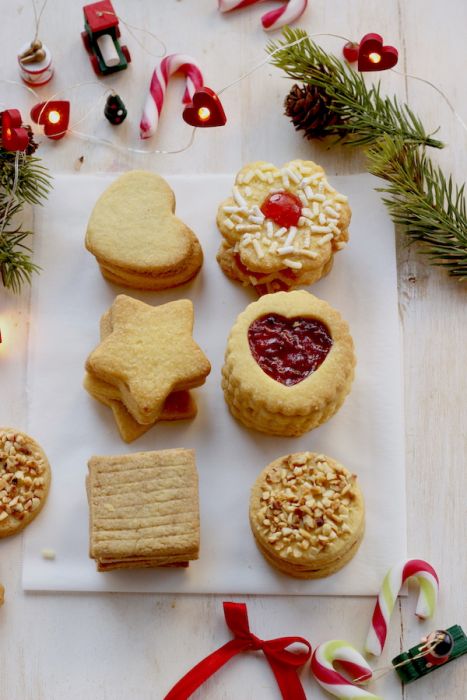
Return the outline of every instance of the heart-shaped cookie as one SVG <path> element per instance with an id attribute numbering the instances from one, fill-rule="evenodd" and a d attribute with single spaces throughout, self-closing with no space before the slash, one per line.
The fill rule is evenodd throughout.
<path id="1" fill-rule="evenodd" d="M 22 118 L 19 110 L 15 109 L 6 110 L 1 113 L 2 135 L 1 142 L 4 149 L 8 151 L 24 151 L 28 147 L 29 141 L 29 136 L 27 130 L 22 127 Z"/>
<path id="2" fill-rule="evenodd" d="M 85 242 L 87 249 L 95 255 L 101 267 L 109 273 L 107 277 L 125 286 L 155 290 L 174 286 L 191 279 L 201 266 L 203 257 L 199 241 L 191 229 L 175 216 L 175 196 L 167 182 L 157 174 L 145 171 L 131 171 L 121 176 L 110 185 L 99 198 L 92 212 L 88 225 Z"/>
<path id="3" fill-rule="evenodd" d="M 276 314 L 269 314 L 255 320 L 248 329 L 248 340 L 253 357 L 264 372 L 273 379 L 287 386 L 292 386 L 304 380 L 324 362 L 332 346 L 333 342 L 328 329 L 322 322 L 316 319 L 300 317 L 289 318 Z"/>
<path id="4" fill-rule="evenodd" d="M 69 126 L 70 112 L 70 105 L 69 101 L 63 101 L 53 100 L 47 102 L 37 103 L 31 110 L 30 115 L 32 120 L 44 127 L 44 134 L 49 138 L 56 140 L 64 137 Z"/>
<path id="5" fill-rule="evenodd" d="M 395 66 L 398 60 L 398 52 L 396 48 L 392 46 L 383 46 L 383 39 L 379 34 L 373 33 L 369 33 L 364 36 L 360 43 L 358 58 L 358 71 L 379 71 L 389 69 Z"/>
<path id="6" fill-rule="evenodd" d="M 202 87 L 195 91 L 192 102 L 185 107 L 182 115 L 185 122 L 196 127 L 215 127 L 225 125 L 227 119 L 221 102 L 218 96 L 214 91 L 207 87 Z"/>

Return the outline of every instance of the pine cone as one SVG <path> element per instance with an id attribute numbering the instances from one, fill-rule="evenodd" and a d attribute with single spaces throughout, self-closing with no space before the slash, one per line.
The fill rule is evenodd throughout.
<path id="1" fill-rule="evenodd" d="M 306 84 L 302 87 L 296 84 L 291 89 L 284 102 L 285 113 L 291 120 L 294 125 L 296 130 L 303 130 L 306 138 L 310 139 L 317 138 L 321 138 L 330 134 L 329 128 L 342 122 L 341 117 L 330 109 L 331 100 L 323 89 L 314 85 Z"/>

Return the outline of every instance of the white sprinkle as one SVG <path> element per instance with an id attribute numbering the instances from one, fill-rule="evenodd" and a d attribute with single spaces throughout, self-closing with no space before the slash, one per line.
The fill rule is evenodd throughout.
<path id="1" fill-rule="evenodd" d="M 306 175 L 310 175 L 313 173 L 313 169 L 307 166 L 303 166 L 302 164 L 301 168 L 301 172 Z"/>
<path id="2" fill-rule="evenodd" d="M 254 277 L 253 276 L 249 276 L 249 280 L 251 285 L 256 286 L 258 284 L 258 280 Z"/>
<path id="3" fill-rule="evenodd" d="M 319 215 L 320 209 L 318 202 L 314 201 L 312 205 L 314 217 L 315 216 Z"/>
<path id="4" fill-rule="evenodd" d="M 300 178 L 293 170 L 289 168 L 285 168 L 284 171 L 296 184 L 299 184 L 300 182 Z"/>
<path id="5" fill-rule="evenodd" d="M 342 208 L 341 204 L 337 203 L 333 205 L 335 206 L 334 207 L 336 211 L 340 212 Z"/>
<path id="6" fill-rule="evenodd" d="M 298 196 L 302 203 L 304 207 L 308 206 L 308 201 L 304 193 L 300 191 L 298 192 Z"/>
<path id="7" fill-rule="evenodd" d="M 336 191 L 335 190 L 326 180 L 324 183 L 324 189 L 328 192 L 332 193 Z"/>
<path id="8" fill-rule="evenodd" d="M 266 224 L 267 235 L 270 239 L 271 238 L 273 237 L 274 229 L 273 224 L 271 221 L 267 221 Z"/>
<path id="9" fill-rule="evenodd" d="M 330 233 L 320 238 L 317 242 L 318 246 L 321 246 L 332 240 L 334 234 Z"/>
<path id="10" fill-rule="evenodd" d="M 262 224 L 264 220 L 264 217 L 260 217 L 251 215 L 249 217 L 249 221 L 255 224 Z"/>
<path id="11" fill-rule="evenodd" d="M 320 225 L 324 225 L 328 222 L 327 221 L 326 217 L 323 212 L 320 212 L 319 217 L 319 223 Z"/>
<path id="12" fill-rule="evenodd" d="M 258 239 L 261 237 L 261 233 L 257 232 L 259 233 L 254 233 L 253 232 L 252 237 Z"/>
<path id="13" fill-rule="evenodd" d="M 322 182 L 321 181 L 318 185 L 318 191 L 321 193 L 323 193 L 324 189 L 324 183 Z"/>
<path id="14" fill-rule="evenodd" d="M 235 253 L 239 252 L 239 244 L 240 243 L 236 242 L 233 248 L 233 250 Z"/>
<path id="15" fill-rule="evenodd" d="M 258 257 L 260 259 L 264 257 L 264 252 L 258 240 L 254 238 L 253 242 L 253 246 Z"/>
<path id="16" fill-rule="evenodd" d="M 241 244 L 248 245 L 251 241 L 252 239 L 252 235 L 247 233 L 243 236 L 241 242 L 243 243 Z"/>
<path id="17" fill-rule="evenodd" d="M 337 243 L 336 246 L 337 249 L 340 250 L 345 247 L 346 243 L 343 241 L 341 241 Z"/>
<path id="18" fill-rule="evenodd" d="M 324 211 L 332 217 L 338 219 L 339 217 L 339 215 L 337 211 L 335 210 L 330 206 L 326 206 Z"/>
<path id="19" fill-rule="evenodd" d="M 310 227 L 311 232 L 314 233 L 324 233 L 329 234 L 331 230 L 329 226 L 322 226 L 314 225 Z"/>
<path id="20" fill-rule="evenodd" d="M 344 195 L 340 194 L 338 194 L 335 196 L 335 200 L 338 202 L 346 202 L 348 201 L 348 197 Z"/>
<path id="21" fill-rule="evenodd" d="M 313 251 L 309 250 L 301 250 L 301 254 L 309 258 L 315 259 L 319 257 L 317 253 Z"/>
<path id="22" fill-rule="evenodd" d="M 236 230 L 240 232 L 253 231 L 258 231 L 260 228 L 260 226 L 256 224 L 237 224 L 235 228 L 236 228 Z"/>
<path id="23" fill-rule="evenodd" d="M 291 268 L 297 269 L 301 269 L 302 267 L 302 263 L 298 261 L 294 261 L 287 258 L 283 260 L 284 265 Z"/>
<path id="24" fill-rule="evenodd" d="M 277 253 L 280 255 L 286 255 L 294 252 L 294 247 L 290 245 L 288 246 L 284 246 L 277 249 Z"/>
<path id="25" fill-rule="evenodd" d="M 287 175 L 286 172 L 282 171 L 281 173 L 282 183 L 285 188 L 288 188 L 290 185 L 290 183 Z"/>
<path id="26" fill-rule="evenodd" d="M 273 178 L 276 179 L 280 178 L 281 176 L 281 172 L 279 170 L 275 170 L 273 173 Z"/>
<path id="27" fill-rule="evenodd" d="M 253 178 L 255 174 L 253 170 L 249 170 L 244 174 L 243 179 L 244 184 L 249 184 L 250 182 Z"/>
<path id="28" fill-rule="evenodd" d="M 274 179 L 273 174 L 271 172 L 267 172 L 266 175 L 267 182 L 270 184 L 272 184 Z"/>
<path id="29" fill-rule="evenodd" d="M 295 226 L 291 226 L 289 230 L 289 233 L 285 241 L 284 246 L 288 246 L 292 245 L 293 242 L 297 233 L 297 229 Z"/>
<path id="30" fill-rule="evenodd" d="M 276 241 L 272 241 L 270 247 L 270 253 L 275 253 L 278 246 L 278 242 Z"/>
<path id="31" fill-rule="evenodd" d="M 237 223 L 241 223 L 245 220 L 244 219 L 236 214 L 232 214 L 231 219 Z"/>
<path id="32" fill-rule="evenodd" d="M 230 230 L 234 229 L 235 225 L 231 220 L 231 219 L 228 218 L 224 220 L 224 222 L 225 226 Z"/>
<path id="33" fill-rule="evenodd" d="M 255 173 L 259 179 L 263 182 L 266 182 L 267 180 L 266 174 L 261 171 L 262 170 L 257 169 L 255 172 Z"/>
<path id="34" fill-rule="evenodd" d="M 242 195 L 241 195 L 239 190 L 238 187 L 234 186 L 233 189 L 233 195 L 235 200 L 240 207 L 247 208 L 247 204 L 245 200 Z"/>
<path id="35" fill-rule="evenodd" d="M 55 560 L 56 554 L 54 550 L 50 548 L 45 548 L 41 550 L 41 554 L 43 558 L 43 559 L 50 560 Z"/>
<path id="36" fill-rule="evenodd" d="M 314 194 L 313 196 L 308 199 L 312 199 L 314 201 L 319 202 L 323 202 L 327 199 L 326 198 L 323 194 Z"/>
<path id="37" fill-rule="evenodd" d="M 277 238 L 281 237 L 287 232 L 287 228 L 285 227 L 281 227 L 275 232 L 274 236 Z"/>
<path id="38" fill-rule="evenodd" d="M 298 221 L 298 226 L 301 227 L 305 226 L 308 223 L 308 219 L 306 217 L 302 216 L 301 216 Z"/>
<path id="39" fill-rule="evenodd" d="M 261 243 L 264 246 L 269 247 L 271 244 L 271 240 L 268 238 L 262 238 Z"/>
<path id="40" fill-rule="evenodd" d="M 302 215 L 305 217 L 312 218 L 316 215 L 315 214 L 310 208 L 306 207 L 302 209 Z"/>
<path id="41" fill-rule="evenodd" d="M 313 191 L 309 185 L 306 185 L 304 189 L 305 195 L 308 200 L 310 200 L 312 197 L 313 199 Z"/>
<path id="42" fill-rule="evenodd" d="M 236 206 L 225 206 L 224 205 L 223 210 L 225 213 L 234 213 L 243 212 L 244 210 L 244 208 Z"/>
<path id="43" fill-rule="evenodd" d="M 331 206 L 333 204 L 332 200 L 328 198 L 327 200 L 326 198 L 322 205 L 324 207 Z"/>
<path id="44" fill-rule="evenodd" d="M 252 190 L 250 186 L 245 186 L 245 187 L 244 191 L 246 196 L 250 197 L 252 194 Z"/>
<path id="45" fill-rule="evenodd" d="M 308 248 L 309 248 L 311 240 L 310 232 L 307 231 L 305 236 L 304 238 L 303 247 L 307 249 Z"/>

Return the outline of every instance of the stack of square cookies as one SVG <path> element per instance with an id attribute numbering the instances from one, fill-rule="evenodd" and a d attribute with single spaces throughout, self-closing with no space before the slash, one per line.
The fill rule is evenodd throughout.
<path id="1" fill-rule="evenodd" d="M 200 524 L 199 517 L 198 479 L 193 450 L 170 449 L 156 452 L 143 452 L 119 456 L 94 456 L 88 461 L 89 472 L 86 483 L 90 514 L 90 557 L 96 560 L 98 571 L 175 566 L 188 566 L 188 562 L 199 557 Z"/>
<path id="2" fill-rule="evenodd" d="M 139 437 L 160 420 L 179 420 L 195 417 L 197 410 L 195 402 L 189 390 L 203 384 L 210 370 L 210 363 L 192 337 L 193 321 L 193 306 L 190 300 L 179 300 L 158 307 L 154 307 L 124 295 L 119 295 L 109 310 L 102 316 L 100 327 L 101 343 L 89 356 L 86 362 L 85 388 L 95 398 L 111 408 L 121 436 L 125 442 L 130 442 Z"/>

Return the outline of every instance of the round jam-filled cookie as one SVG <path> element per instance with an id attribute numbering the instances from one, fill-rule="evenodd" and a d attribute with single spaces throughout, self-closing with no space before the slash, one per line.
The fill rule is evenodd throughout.
<path id="1" fill-rule="evenodd" d="M 270 163 L 261 161 L 251 163 L 242 168 L 236 177 L 232 195 L 220 205 L 216 223 L 224 239 L 216 258 L 226 275 L 248 286 L 253 286 L 259 295 L 293 288 L 314 283 L 327 274 L 332 266 L 334 254 L 345 246 L 349 236 L 348 231 L 351 215 L 346 196 L 339 193 L 327 182 L 323 168 L 311 161 L 294 160 L 279 168 Z"/>
<path id="2" fill-rule="evenodd" d="M 51 474 L 49 463 L 45 454 L 40 446 L 30 436 L 10 428 L 0 428 L 0 538 L 8 537 L 24 529 L 40 512 L 46 500 L 50 486 Z"/>
<path id="3" fill-rule="evenodd" d="M 226 401 L 233 415 L 248 427 L 273 435 L 298 436 L 320 425 L 333 416 L 340 407 L 350 390 L 354 375 L 355 359 L 353 343 L 347 324 L 336 310 L 327 303 L 305 291 L 295 291 L 266 295 L 248 306 L 239 316 L 229 336 L 222 373 L 222 385 Z"/>
<path id="4" fill-rule="evenodd" d="M 330 575 L 344 566 L 356 554 L 364 533 L 364 501 L 356 481 L 357 477 L 330 457 L 310 452 L 301 452 L 281 457 L 270 464 L 263 470 L 253 486 L 250 502 L 250 523 L 257 546 L 269 564 L 288 575 L 298 578 L 318 578 Z"/>

